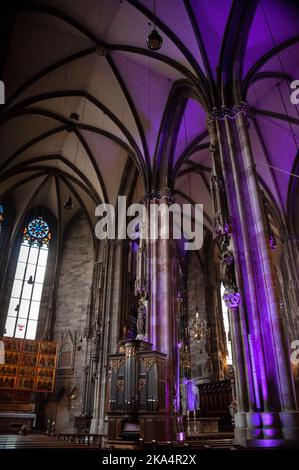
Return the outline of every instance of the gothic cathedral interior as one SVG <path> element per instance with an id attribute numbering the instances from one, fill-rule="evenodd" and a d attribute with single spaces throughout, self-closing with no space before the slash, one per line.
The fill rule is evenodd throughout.
<path id="1" fill-rule="evenodd" d="M 248 449 L 299 447 L 299 84 L 299 1 L 269 0 L 13 0 L 0 2 L 0 37 L 0 447 L 28 445 L 94 447 L 98 449 L 177 448 L 182 446 Z"/>

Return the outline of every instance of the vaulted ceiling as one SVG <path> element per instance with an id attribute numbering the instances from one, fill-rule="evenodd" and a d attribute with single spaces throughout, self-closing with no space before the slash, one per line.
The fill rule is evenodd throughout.
<path id="1" fill-rule="evenodd" d="M 172 124 L 168 113 L 170 98 L 179 84 L 191 90 L 182 103 L 171 160 L 171 172 L 176 175 L 175 186 L 177 201 L 184 202 L 191 200 L 204 204 L 206 228 L 211 229 L 212 212 L 209 189 L 210 162 L 205 114 L 221 104 L 221 81 L 226 74 L 234 49 L 242 53 L 240 70 L 241 98 L 249 104 L 251 117 L 250 133 L 254 155 L 261 184 L 283 218 L 299 198 L 296 177 L 289 174 L 298 172 L 299 111 L 290 101 L 290 82 L 299 77 L 299 9 L 295 2 L 279 0 L 245 1 L 235 0 L 156 0 L 156 25 L 163 38 L 162 48 L 156 53 L 146 47 L 146 37 L 153 28 L 153 0 L 44 0 L 24 2 L 17 9 L 4 70 L 6 90 L 6 105 L 0 108 L 0 197 L 12 192 L 19 214 L 30 206 L 45 204 L 66 224 L 71 216 L 62 206 L 71 193 L 77 210 L 81 206 L 94 224 L 94 207 L 102 200 L 114 204 L 130 161 L 138 172 L 138 179 L 132 190 L 134 199 L 139 200 L 150 187 L 155 174 L 159 172 L 159 143 Z"/>

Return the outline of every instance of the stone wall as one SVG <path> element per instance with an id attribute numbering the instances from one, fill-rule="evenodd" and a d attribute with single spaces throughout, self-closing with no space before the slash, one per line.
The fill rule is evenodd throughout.
<path id="1" fill-rule="evenodd" d="M 91 285 L 94 259 L 94 252 L 92 238 L 87 220 L 84 215 L 80 215 L 72 221 L 65 236 L 63 247 L 58 287 L 54 326 L 53 339 L 59 341 L 61 352 L 63 347 L 71 361 L 64 359 L 64 365 L 59 361 L 56 379 L 55 390 L 48 403 L 45 410 L 45 421 L 50 417 L 56 420 L 56 431 L 66 433 L 75 432 L 74 423 L 74 417 L 81 414 L 83 407 L 84 383 L 84 368 L 87 359 L 86 340 L 84 334 L 90 289 Z"/>

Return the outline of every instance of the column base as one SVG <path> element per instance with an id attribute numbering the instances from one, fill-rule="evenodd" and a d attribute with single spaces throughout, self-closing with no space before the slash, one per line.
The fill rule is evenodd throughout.
<path id="1" fill-rule="evenodd" d="M 241 446 L 245 448 L 294 448 L 298 449 L 298 441 L 293 441 L 281 439 L 244 439 L 237 438 L 233 439 L 233 445 L 237 445 Z"/>
<path id="2" fill-rule="evenodd" d="M 103 420 L 99 418 L 93 418 L 91 422 L 90 431 L 91 434 L 97 434 L 106 435 L 107 433 L 107 423 L 103 422 Z"/>
<path id="3" fill-rule="evenodd" d="M 258 412 L 236 413 L 235 418 L 235 433 L 234 444 L 243 446 L 244 447 L 299 447 L 299 411 L 290 411 L 286 412 Z"/>
<path id="4" fill-rule="evenodd" d="M 99 421 L 100 420 L 96 418 L 92 418 L 90 428 L 90 433 L 93 434 L 98 434 Z"/>
<path id="5" fill-rule="evenodd" d="M 283 436 L 285 440 L 296 441 L 299 448 L 299 411 L 283 411 L 285 412 L 280 412 L 279 415 L 282 427 Z"/>

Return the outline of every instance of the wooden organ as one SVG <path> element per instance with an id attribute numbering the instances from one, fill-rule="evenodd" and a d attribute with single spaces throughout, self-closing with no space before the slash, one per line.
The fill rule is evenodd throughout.
<path id="1" fill-rule="evenodd" d="M 147 441 L 154 439 L 163 440 L 165 436 L 165 363 L 166 355 L 152 350 L 150 344 L 142 340 L 124 340 L 119 345 L 119 352 L 111 355 L 109 368 L 107 412 L 108 416 L 108 440 L 136 440 L 140 438 Z"/>

